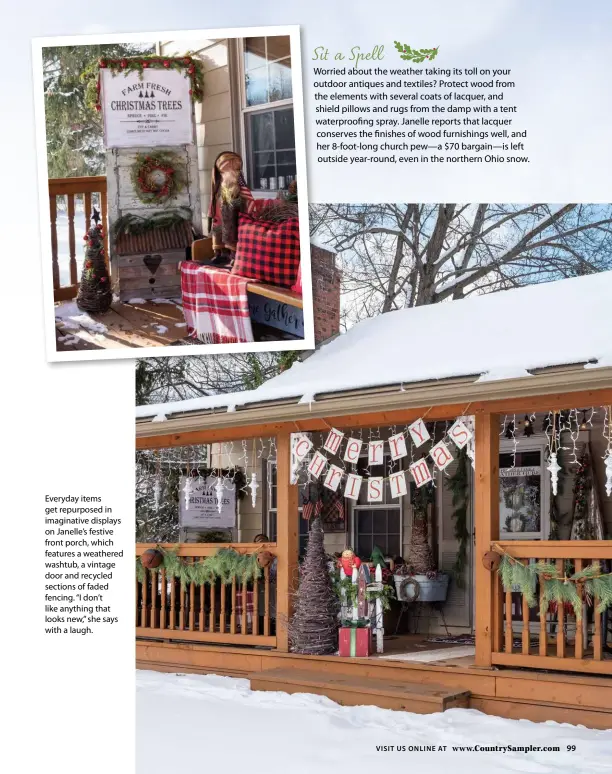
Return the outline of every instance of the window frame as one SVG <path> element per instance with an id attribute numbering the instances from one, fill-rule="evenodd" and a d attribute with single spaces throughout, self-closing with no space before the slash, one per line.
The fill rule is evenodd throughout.
<path id="1" fill-rule="evenodd" d="M 389 503 L 367 503 L 360 504 L 356 501 L 348 500 L 350 504 L 350 509 L 351 527 L 350 531 L 352 543 L 356 550 L 358 543 L 358 511 L 377 511 L 396 509 L 399 511 L 399 550 L 398 555 L 402 555 L 404 540 L 404 496 L 395 499 L 391 498 Z M 387 452 L 384 456 L 383 466 L 386 472 L 385 479 L 388 477 L 390 466 L 393 462 Z M 360 461 L 367 458 L 367 452 L 360 454 Z M 394 461 L 400 464 L 399 469 L 404 469 L 403 460 Z M 367 486 L 367 478 L 361 484 Z"/>
<path id="2" fill-rule="evenodd" d="M 294 97 L 287 99 L 250 106 L 247 105 L 246 94 L 246 71 L 245 64 L 246 38 L 240 38 L 236 49 L 236 60 L 238 76 L 238 82 L 239 102 L 238 106 L 241 156 L 246 162 L 246 169 L 249 186 L 255 198 L 270 198 L 270 189 L 258 189 L 259 181 L 252 178 L 254 168 L 249 126 L 249 114 L 273 112 L 283 109 L 291 108 L 295 121 Z M 281 57 L 275 60 L 269 60 L 268 65 L 293 57 L 294 53 L 290 46 L 290 57 Z M 292 92 L 293 96 L 295 86 L 293 64 L 291 71 Z M 296 155 L 296 167 L 297 165 L 297 148 L 295 144 L 295 129 L 294 131 L 294 149 L 284 149 L 284 151 L 293 150 Z M 275 167 L 277 149 L 274 147 L 275 161 Z M 275 36 L 264 35 L 265 39 Z"/>
<path id="3" fill-rule="evenodd" d="M 264 510 L 262 522 L 265 526 L 265 533 L 274 543 L 277 538 L 277 533 L 272 538 L 273 532 L 271 528 L 270 514 L 274 513 L 276 517 L 276 525 L 278 526 L 277 516 L 278 508 L 272 506 L 273 499 L 272 495 L 273 479 L 274 481 L 273 472 L 277 467 L 277 459 L 273 457 L 263 458 L 262 459 L 262 466 L 264 473 Z M 303 508 L 299 503 L 299 496 L 298 498 L 298 543 L 299 545 L 309 532 L 303 533 L 300 529 L 305 522 L 309 528 L 309 523 L 302 518 Z M 300 549 L 300 556 L 304 553 Z"/>

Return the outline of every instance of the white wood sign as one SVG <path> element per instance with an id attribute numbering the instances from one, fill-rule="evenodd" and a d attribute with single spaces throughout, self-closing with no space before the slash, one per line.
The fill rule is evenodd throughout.
<path id="1" fill-rule="evenodd" d="M 541 466 L 522 466 L 524 467 L 504 468 L 499 468 L 499 478 L 523 477 L 541 476 Z"/>
<path id="2" fill-rule="evenodd" d="M 236 526 L 236 487 L 232 481 L 224 480 L 224 486 L 221 505 L 221 509 L 219 513 L 217 494 L 215 488 L 217 477 L 211 476 L 205 478 L 191 478 L 191 485 L 188 497 L 188 506 L 182 493 L 179 502 L 179 524 L 181 528 L 200 529 L 224 529 Z M 187 477 L 181 476 L 179 484 L 179 491 L 183 493 Z"/>
<path id="3" fill-rule="evenodd" d="M 175 70 L 150 70 L 144 73 L 141 80 L 139 73 L 134 71 L 114 75 L 109 69 L 101 69 L 101 98 L 104 126 L 104 140 L 106 148 L 120 148 L 174 146 L 193 144 L 192 109 L 189 78 Z"/>

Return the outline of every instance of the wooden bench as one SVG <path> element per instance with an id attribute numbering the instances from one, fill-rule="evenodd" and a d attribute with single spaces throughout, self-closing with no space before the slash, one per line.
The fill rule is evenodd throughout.
<path id="1" fill-rule="evenodd" d="M 272 669 L 248 674 L 252 690 L 282 691 L 288 693 L 310 693 L 325 696 L 345 706 L 372 705 L 388 709 L 407 711 L 422 714 L 440 712 L 450 708 L 469 708 L 470 692 L 430 684 L 401 682 L 397 680 L 387 680 L 311 671 L 288 669 Z"/>
<path id="2" fill-rule="evenodd" d="M 303 309 L 303 300 L 301 294 L 295 292 L 287 289 L 262 283 L 256 281 L 248 282 L 247 289 L 248 292 L 258 296 L 289 305 L 296 308 Z M 204 266 L 209 265 L 214 255 L 211 237 L 206 237 L 193 241 L 191 248 L 191 259 Z"/>
<path id="3" fill-rule="evenodd" d="M 303 338 L 304 334 L 303 319 L 303 299 L 301 294 L 288 289 L 256 281 L 250 281 L 247 285 L 247 291 L 252 321 L 279 330 L 296 338 Z M 211 237 L 194 240 L 191 247 L 191 257 L 193 261 L 203 266 L 209 266 L 214 255 Z"/>

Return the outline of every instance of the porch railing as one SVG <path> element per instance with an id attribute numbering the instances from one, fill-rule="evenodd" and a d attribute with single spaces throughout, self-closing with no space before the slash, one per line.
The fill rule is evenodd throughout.
<path id="1" fill-rule="evenodd" d="M 612 659 L 605 658 L 605 633 L 603 629 L 604 614 L 596 612 L 598 599 L 587 599 L 582 588 L 576 587 L 582 601 L 582 619 L 576 619 L 573 612 L 561 604 L 544 604 L 542 583 L 535 591 L 540 607 L 530 608 L 521 593 L 503 589 L 501 580 L 498 576 L 495 582 L 493 600 L 492 664 L 506 666 L 608 674 L 612 675 Z M 612 560 L 612 541 L 496 541 L 491 544 L 492 551 L 498 547 L 524 565 L 533 560 L 555 564 L 560 576 L 564 575 L 567 561 L 572 563 L 573 572 L 581 571 L 594 561 Z"/>
<path id="2" fill-rule="evenodd" d="M 69 300 L 77 295 L 78 287 L 77 249 L 82 250 L 81 236 L 89 227 L 92 210 L 92 197 L 96 198 L 96 207 L 100 210 L 102 224 L 107 224 L 107 181 L 105 176 L 93 176 L 89 177 L 59 178 L 49 179 L 50 220 L 53 284 L 55 301 Z M 58 238 L 58 197 L 65 197 L 66 212 L 67 220 L 69 283 L 62 286 L 60 268 L 60 252 Z M 77 203 L 81 198 L 83 202 L 82 206 L 83 214 L 79 213 L 79 219 L 82 223 L 82 231 L 78 230 L 79 238 L 75 237 L 75 219 L 77 212 Z M 108 257 L 108 237 L 105 232 L 105 250 Z"/>
<path id="3" fill-rule="evenodd" d="M 217 583 L 199 586 L 192 582 L 183 586 L 178 578 L 167 577 L 164 569 L 144 571 L 144 579 L 136 579 L 136 637 L 244 645 L 276 646 L 276 585 L 267 566 L 263 569 L 261 578 L 243 584 L 234 578 L 230 584 Z M 255 553 L 263 548 L 276 556 L 276 544 L 207 544 L 185 543 L 178 546 L 178 555 L 188 562 L 196 562 L 205 557 L 216 554 L 220 548 L 229 547 L 243 554 Z M 141 556 L 147 549 L 156 548 L 155 544 L 136 544 L 136 556 Z M 169 545 L 164 548 L 177 548 Z"/>

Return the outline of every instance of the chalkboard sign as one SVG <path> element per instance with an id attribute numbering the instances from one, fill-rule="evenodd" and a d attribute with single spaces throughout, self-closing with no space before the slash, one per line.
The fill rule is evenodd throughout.
<path id="1" fill-rule="evenodd" d="M 252 293 L 248 293 L 248 299 L 251 321 L 269 326 L 300 338 L 304 338 L 304 325 L 302 309 L 283 302 L 269 299 Z"/>

